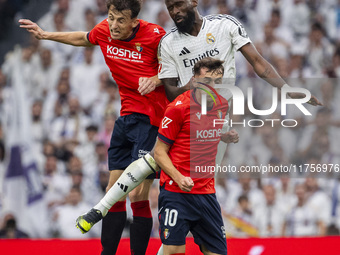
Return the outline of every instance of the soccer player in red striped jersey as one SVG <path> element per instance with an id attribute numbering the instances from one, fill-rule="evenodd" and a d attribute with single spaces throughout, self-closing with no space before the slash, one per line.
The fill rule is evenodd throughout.
<path id="1" fill-rule="evenodd" d="M 141 183 L 143 184 L 129 194 L 133 216 L 133 222 L 130 227 L 131 241 L 131 254 L 145 254 L 152 227 L 152 220 L 148 197 L 149 189 L 152 183 L 152 178 L 144 181 L 145 177 L 155 172 L 156 166 L 155 162 L 148 152 L 153 148 L 158 132 L 158 126 L 167 103 L 163 87 L 157 77 L 158 62 L 157 57 L 157 48 L 160 40 L 165 32 L 160 26 L 146 22 L 137 18 L 142 4 L 139 0 L 107 0 L 108 18 L 97 25 L 89 32 L 50 32 L 44 31 L 35 23 L 26 19 L 19 20 L 20 27 L 25 28 L 40 40 L 49 40 L 72 45 L 90 47 L 94 45 L 99 45 L 113 78 L 117 82 L 121 99 L 121 116 L 117 119 L 111 139 L 110 147 L 108 152 L 110 177 L 106 195 L 96 206 L 87 213 L 76 220 L 77 227 L 84 233 L 90 230 L 93 225 L 104 217 L 102 231 L 102 242 L 103 248 L 102 255 L 110 255 L 115 254 L 126 220 L 125 197 L 122 201 L 118 201 Z M 125 169 L 134 161 L 134 170 Z"/>
<path id="2" fill-rule="evenodd" d="M 227 254 L 227 248 L 221 210 L 215 195 L 214 171 L 204 171 L 214 167 L 218 144 L 221 140 L 225 142 L 238 142 L 238 134 L 231 137 L 221 133 L 223 124 L 215 124 L 213 120 L 224 118 L 228 109 L 228 101 L 219 95 L 214 88 L 215 84 L 221 83 L 224 71 L 223 62 L 209 57 L 201 60 L 194 65 L 194 76 L 197 81 L 202 79 L 203 83 L 194 81 L 194 89 L 185 92 L 168 105 L 161 125 L 159 129 L 159 133 L 155 148 L 155 160 L 162 169 L 160 182 L 161 190 L 159 197 L 159 207 L 160 235 L 164 248 L 164 255 L 173 254 L 185 254 L 185 238 L 189 231 L 193 234 L 195 241 L 200 247 L 203 254 Z M 201 95 L 207 91 L 219 100 L 207 100 L 207 115 L 201 114 Z"/>

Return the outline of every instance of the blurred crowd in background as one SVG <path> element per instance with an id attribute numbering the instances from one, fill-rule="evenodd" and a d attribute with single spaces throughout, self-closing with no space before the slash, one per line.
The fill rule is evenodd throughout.
<path id="1" fill-rule="evenodd" d="M 0 238 L 48 237 L 85 238 L 100 236 L 100 223 L 84 236 L 74 226 L 75 219 L 95 205 L 104 194 L 109 175 L 107 164 L 107 151 L 115 120 L 119 116 L 120 102 L 117 84 L 112 79 L 99 48 L 79 48 L 48 41 L 38 41 L 22 30 L 22 35 L 26 38 L 24 43 L 15 45 L 8 51 L 0 68 Z M 289 112 L 289 117 L 299 121 L 296 128 L 271 127 L 268 123 L 259 128 L 246 128 L 235 126 L 240 135 L 239 144 L 229 146 L 223 160 L 225 165 L 231 164 L 237 166 L 266 164 L 277 165 L 322 163 L 327 164 L 340 164 L 340 90 L 339 86 L 340 68 L 340 0 L 199 0 L 199 11 L 202 16 L 219 13 L 233 15 L 243 24 L 250 38 L 260 52 L 291 85 L 307 88 L 324 103 L 324 107 L 308 107 L 313 116 L 298 115 L 296 109 Z M 225 174 L 218 176 L 216 182 L 217 196 L 221 204 L 228 235 L 240 237 L 259 236 L 312 236 L 339 235 L 340 223 L 340 179 L 334 170 L 325 178 L 290 176 L 256 178 L 252 175 L 237 176 Z M 32 146 L 43 189 L 43 200 L 45 213 L 37 212 L 36 217 L 40 218 L 41 223 L 34 232 L 23 223 L 22 212 L 8 210 L 5 202 L 6 190 L 3 185 L 6 181 L 10 148 L 7 138 L 10 130 L 6 124 L 11 111 L 11 96 L 13 92 L 13 81 L 18 73 L 24 82 L 32 128 L 27 131 L 32 137 Z M 89 31 L 107 16 L 105 0 L 53 0 L 47 11 L 36 22 L 46 31 Z M 267 109 L 271 102 L 271 87 L 256 76 L 241 54 L 236 53 L 237 85 L 244 90 L 250 86 L 254 88 L 254 108 Z M 168 31 L 173 25 L 163 0 L 145 0 L 139 18 L 161 25 Z M 158 182 L 156 181 L 150 192 L 151 205 L 154 218 L 153 236 L 158 238 L 158 221 L 157 212 Z M 29 4 L 34 1 L 12 1 L 0 1 L 0 8 L 11 2 L 18 4 L 10 17 L 15 24 L 18 18 L 24 18 L 19 3 Z M 244 117 L 234 116 L 235 120 L 260 118 L 248 112 Z M 274 113 L 271 119 L 283 119 L 279 113 Z M 3 17 L 1 27 L 7 28 Z M 6 40 L 6 36 L 2 31 L 1 40 Z"/>

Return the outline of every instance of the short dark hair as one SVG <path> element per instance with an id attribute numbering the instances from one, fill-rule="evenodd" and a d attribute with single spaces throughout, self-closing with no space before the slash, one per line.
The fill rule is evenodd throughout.
<path id="1" fill-rule="evenodd" d="M 138 15 L 140 11 L 141 7 L 141 1 L 139 0 L 107 0 L 106 3 L 108 11 L 112 5 L 117 11 L 121 12 L 125 10 L 131 10 L 131 18 L 136 18 Z"/>
<path id="2" fill-rule="evenodd" d="M 86 131 L 89 131 L 98 132 L 98 126 L 93 124 L 91 124 L 86 127 Z"/>
<path id="3" fill-rule="evenodd" d="M 249 201 L 247 196 L 245 195 L 240 195 L 238 198 L 238 203 L 242 203 L 240 202 L 244 201 L 248 202 Z"/>
<path id="4" fill-rule="evenodd" d="M 272 15 L 275 15 L 279 17 L 280 18 L 281 17 L 281 13 L 280 9 L 275 9 L 275 7 L 272 11 Z"/>
<path id="5" fill-rule="evenodd" d="M 317 22 L 316 22 L 312 24 L 311 29 L 313 31 L 320 31 L 323 35 L 327 34 L 325 32 L 325 30 L 321 23 Z"/>
<path id="6" fill-rule="evenodd" d="M 210 72 L 224 73 L 224 67 L 223 65 L 224 61 L 216 59 L 209 57 L 206 58 L 204 58 L 199 61 L 194 65 L 193 70 L 194 75 L 199 75 L 201 71 L 202 68 L 207 68 L 209 73 Z"/>

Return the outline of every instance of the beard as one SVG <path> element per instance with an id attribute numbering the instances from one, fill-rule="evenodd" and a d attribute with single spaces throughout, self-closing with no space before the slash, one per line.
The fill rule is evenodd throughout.
<path id="1" fill-rule="evenodd" d="M 193 9 L 189 10 L 188 10 L 186 18 L 185 16 L 182 21 L 178 23 L 175 20 L 175 24 L 178 29 L 179 32 L 182 33 L 188 33 L 190 34 L 192 32 L 195 21 L 195 13 Z"/>

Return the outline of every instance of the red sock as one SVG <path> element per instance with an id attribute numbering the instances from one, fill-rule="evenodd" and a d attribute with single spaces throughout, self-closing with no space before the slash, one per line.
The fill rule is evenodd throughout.
<path id="1" fill-rule="evenodd" d="M 138 217 L 152 218 L 152 216 L 150 208 L 149 200 L 143 200 L 145 201 L 140 201 L 131 203 L 131 207 L 133 214 L 133 216 Z"/>
<path id="2" fill-rule="evenodd" d="M 140 201 L 131 203 L 131 207 L 133 214 L 133 221 L 130 226 L 130 244 L 131 254 L 145 254 L 147 249 L 148 244 L 152 228 L 152 216 L 150 208 L 149 201 L 145 200 L 146 201 Z"/>
<path id="3" fill-rule="evenodd" d="M 122 212 L 126 211 L 126 202 L 125 200 L 123 201 L 119 201 L 114 204 L 110 209 L 109 212 Z"/>

